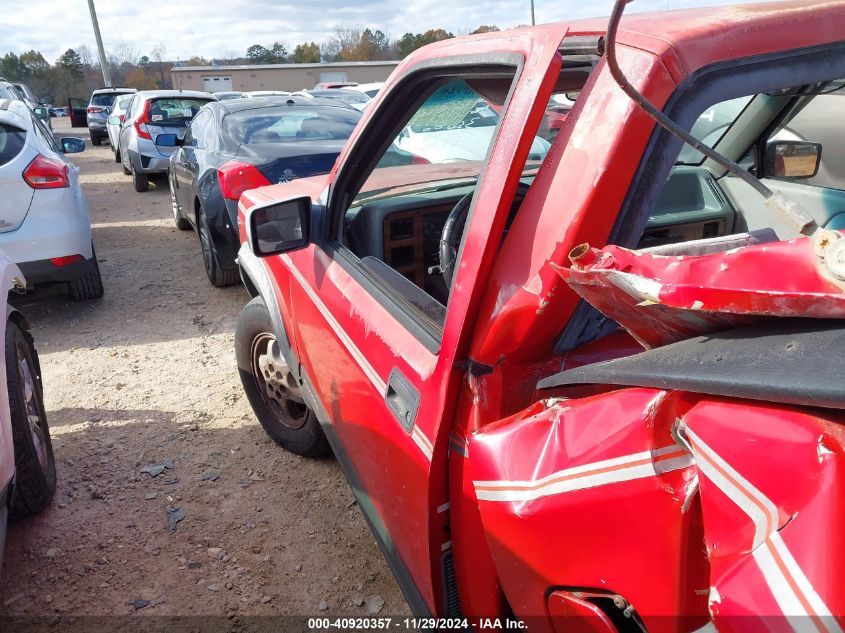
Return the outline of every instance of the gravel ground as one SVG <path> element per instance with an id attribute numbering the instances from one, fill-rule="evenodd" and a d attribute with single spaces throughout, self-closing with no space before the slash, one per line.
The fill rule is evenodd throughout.
<path id="1" fill-rule="evenodd" d="M 10 525 L 0 584 L 0 616 L 137 616 L 227 616 L 231 624 L 248 616 L 311 615 L 364 616 L 382 606 L 379 614 L 404 615 L 409 611 L 366 525 L 341 472 L 334 460 L 308 460 L 283 451 L 264 434 L 244 397 L 234 361 L 233 334 L 237 315 L 249 297 L 242 287 L 215 289 L 205 279 L 197 235 L 174 228 L 166 183 L 136 194 L 106 144 L 74 157 L 91 210 L 95 244 L 105 286 L 104 299 L 71 304 L 62 288 L 49 288 L 15 301 L 31 322 L 42 364 L 46 403 L 57 463 L 58 486 L 53 505 L 39 516 Z M 53 119 L 57 135 L 71 131 L 66 119 Z M 170 530 L 167 508 L 185 517 Z M 155 477 L 141 469 L 151 464 L 168 466 Z"/>

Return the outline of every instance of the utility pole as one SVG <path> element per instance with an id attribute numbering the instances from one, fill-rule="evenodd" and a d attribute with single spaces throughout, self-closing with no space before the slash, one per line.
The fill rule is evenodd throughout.
<path id="1" fill-rule="evenodd" d="M 531 14 L 531 24 L 535 26 L 535 17 L 534 4 L 534 0 L 530 0 Z"/>
<path id="2" fill-rule="evenodd" d="M 105 85 L 108 87 L 112 85 L 108 64 L 106 58 L 97 18 L 93 0 L 88 0 L 88 3 L 92 21 L 95 37 L 97 45 L 101 68 Z"/>

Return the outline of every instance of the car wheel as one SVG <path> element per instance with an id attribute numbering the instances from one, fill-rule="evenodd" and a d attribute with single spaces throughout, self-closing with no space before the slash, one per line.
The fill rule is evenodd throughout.
<path id="1" fill-rule="evenodd" d="M 95 254 L 92 249 L 93 269 L 84 275 L 74 280 L 68 281 L 68 289 L 71 300 L 76 301 L 95 299 L 102 297 L 104 293 L 104 289 L 101 275 Z"/>
<path id="2" fill-rule="evenodd" d="M 289 451 L 307 457 L 318 457 L 330 453 L 330 447 L 314 413 L 305 403 L 295 379 L 281 356 L 268 310 L 261 297 L 256 297 L 244 307 L 238 319 L 235 337 L 236 358 L 243 388 L 255 414 L 267 434 L 278 444 Z"/>
<path id="3" fill-rule="evenodd" d="M 114 151 L 115 159 L 115 163 L 116 163 L 120 164 L 122 161 L 119 149 L 115 149 Z"/>
<path id="4" fill-rule="evenodd" d="M 91 134 L 90 137 L 91 143 L 95 146 L 101 146 L 102 142 L 102 138 L 98 136 Z"/>
<path id="5" fill-rule="evenodd" d="M 203 261 L 206 273 L 211 284 L 216 287 L 225 287 L 235 284 L 239 279 L 239 274 L 237 270 L 225 270 L 221 268 L 219 261 L 219 257 L 212 241 L 207 221 L 204 214 L 201 211 L 198 216 L 198 230 L 200 241 Z"/>
<path id="6" fill-rule="evenodd" d="M 168 178 L 172 208 L 176 227 L 181 230 L 190 230 L 191 228 L 190 222 L 181 215 L 173 187 L 172 181 Z"/>
<path id="7" fill-rule="evenodd" d="M 148 191 L 149 187 L 149 178 L 147 174 L 143 174 L 139 173 L 133 168 L 131 168 L 131 174 L 134 188 L 136 192 L 143 192 Z"/>
<path id="8" fill-rule="evenodd" d="M 56 490 L 56 477 L 55 462 L 43 400 L 40 368 L 31 336 L 21 330 L 13 320 L 8 320 L 5 338 L 5 356 L 7 384 L 15 460 L 15 487 L 10 510 L 10 518 L 21 518 L 38 512 L 48 506 Z"/>

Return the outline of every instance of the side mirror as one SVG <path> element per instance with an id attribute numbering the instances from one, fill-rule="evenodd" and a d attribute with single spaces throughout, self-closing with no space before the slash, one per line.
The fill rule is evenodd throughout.
<path id="1" fill-rule="evenodd" d="M 816 175 L 820 164 L 822 149 L 822 145 L 818 143 L 802 141 L 779 141 L 768 142 L 765 149 L 764 160 L 764 176 L 776 178 L 810 178 Z"/>
<path id="2" fill-rule="evenodd" d="M 157 134 L 155 141 L 155 145 L 163 147 L 177 147 L 182 145 L 182 141 L 178 138 L 176 134 L 169 133 L 167 134 Z"/>
<path id="3" fill-rule="evenodd" d="M 60 141 L 62 152 L 66 154 L 77 153 L 83 152 L 85 149 L 85 142 L 83 139 L 72 137 L 62 137 Z"/>
<path id="4" fill-rule="evenodd" d="M 262 207 L 254 208 L 250 211 L 248 219 L 248 238 L 253 251 L 259 258 L 297 250 L 307 246 L 310 241 L 310 225 L 311 199 L 307 196 L 287 200 Z"/>
<path id="5" fill-rule="evenodd" d="M 49 114 L 45 108 L 41 107 L 37 107 L 33 108 L 33 110 L 37 117 L 44 119 L 45 117 L 49 117 Z"/>

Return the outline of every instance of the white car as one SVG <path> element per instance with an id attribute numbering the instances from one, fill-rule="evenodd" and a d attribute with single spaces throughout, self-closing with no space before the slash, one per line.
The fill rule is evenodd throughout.
<path id="1" fill-rule="evenodd" d="M 360 92 L 367 96 L 370 100 L 374 99 L 383 86 L 385 82 L 372 82 L 374 83 L 359 84 L 359 85 L 347 87 L 346 90 Z"/>
<path id="2" fill-rule="evenodd" d="M 125 117 L 128 106 L 135 94 L 132 93 L 117 96 L 108 117 L 106 125 L 109 143 L 115 155 L 115 162 L 120 164 L 121 160 L 119 149 L 119 135 L 121 126 Z"/>
<path id="3" fill-rule="evenodd" d="M 27 322 L 21 314 L 7 304 L 8 292 L 16 287 L 22 287 L 25 281 L 19 268 L 0 251 L 0 300 L 3 317 L 0 332 L 4 341 L 4 361 L 0 363 L 0 567 L 2 565 L 7 519 L 22 518 L 48 507 L 56 488 L 56 468 L 44 404 L 39 360 Z"/>
<path id="4" fill-rule="evenodd" d="M 64 155 L 84 151 L 85 141 L 78 138 L 62 138 L 58 144 L 23 101 L 0 100 L 0 215 L 0 249 L 20 268 L 30 285 L 58 282 L 67 284 L 71 299 L 78 300 L 98 298 L 103 295 L 103 284 L 94 251 L 88 205 L 78 179 L 78 169 Z"/>
<path id="5" fill-rule="evenodd" d="M 478 101 L 460 121 L 431 119 L 428 115 L 421 119 L 413 118 L 401 131 L 394 143 L 400 149 L 432 163 L 438 163 L 462 161 L 481 161 L 485 159 L 498 122 L 498 114 L 483 101 Z M 535 136 L 529 155 L 530 161 L 542 161 L 552 145 L 543 138 Z"/>

